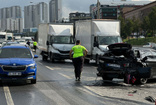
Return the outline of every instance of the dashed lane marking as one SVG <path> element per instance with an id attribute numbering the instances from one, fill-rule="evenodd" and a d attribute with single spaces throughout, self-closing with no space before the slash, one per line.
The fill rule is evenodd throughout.
<path id="1" fill-rule="evenodd" d="M 60 73 L 59 74 L 66 78 L 71 79 L 72 79 L 72 78 L 64 74 Z"/>
<path id="2" fill-rule="evenodd" d="M 40 62 L 37 62 L 42 65 L 44 65 Z"/>
<path id="3" fill-rule="evenodd" d="M 48 66 L 44 66 L 47 68 L 51 70 L 55 70 L 54 69 Z"/>
<path id="4" fill-rule="evenodd" d="M 14 105 L 14 104 L 10 91 L 8 86 L 5 86 L 3 87 L 4 91 L 7 104 L 8 105 Z"/>

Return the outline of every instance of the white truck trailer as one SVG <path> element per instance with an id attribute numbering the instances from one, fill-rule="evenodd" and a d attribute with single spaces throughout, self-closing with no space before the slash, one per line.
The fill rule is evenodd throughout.
<path id="1" fill-rule="evenodd" d="M 50 24 L 44 23 L 46 24 L 40 24 L 38 28 L 38 47 L 40 51 L 42 56 L 42 60 L 47 60 L 49 57 L 52 62 L 54 62 L 56 60 L 60 60 L 69 59 L 70 57 L 69 58 L 69 53 L 71 49 L 74 45 L 75 44 L 73 34 L 73 24 L 59 24 L 61 23 L 55 24 Z"/>
<path id="2" fill-rule="evenodd" d="M 88 51 L 88 53 L 85 60 L 87 64 L 88 62 L 89 64 L 89 60 L 95 60 L 98 65 L 99 61 L 99 56 L 103 55 L 107 49 L 107 46 L 111 44 L 117 43 L 121 43 L 122 41 L 120 35 L 120 21 L 116 20 L 103 20 L 103 19 L 98 20 L 94 19 L 96 20 L 86 20 L 76 21 L 75 26 L 76 31 L 75 36 L 76 40 L 80 40 L 82 45 L 86 47 Z"/>

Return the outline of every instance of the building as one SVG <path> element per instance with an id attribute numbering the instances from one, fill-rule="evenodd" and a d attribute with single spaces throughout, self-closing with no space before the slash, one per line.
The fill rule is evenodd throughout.
<path id="1" fill-rule="evenodd" d="M 118 15 L 118 11 L 117 13 L 118 9 L 117 6 L 103 5 L 97 4 L 99 5 L 91 5 L 90 7 L 91 11 L 90 9 L 93 20 L 94 19 L 117 19 Z"/>
<path id="2" fill-rule="evenodd" d="M 62 20 L 62 0 L 51 0 L 49 3 L 49 22 L 51 23 L 55 23 L 63 21 Z"/>
<path id="3" fill-rule="evenodd" d="M 99 19 L 97 18 L 102 19 L 118 19 L 118 16 L 121 15 L 123 16 L 123 14 L 129 11 L 142 7 L 144 5 L 140 5 L 136 4 L 138 5 L 133 4 L 129 3 L 131 4 L 124 2 L 126 3 L 121 4 L 117 4 L 113 3 L 106 5 L 102 5 L 98 2 L 97 4 L 92 4 L 90 7 L 90 12 L 92 16 L 93 19 Z"/>
<path id="4" fill-rule="evenodd" d="M 153 2 L 148 4 L 147 4 L 139 8 L 132 10 L 128 12 L 124 13 L 124 18 L 127 19 L 132 19 L 134 17 L 138 19 L 143 20 L 143 17 L 148 16 L 148 15 L 150 12 L 152 8 L 152 7 L 156 7 L 156 1 Z"/>
<path id="5" fill-rule="evenodd" d="M 69 20 L 72 24 L 73 23 L 76 21 L 81 20 L 85 20 L 92 19 L 91 14 L 89 13 L 81 13 L 77 12 L 75 13 L 70 13 L 69 16 Z"/>
<path id="6" fill-rule="evenodd" d="M 6 30 L 11 31 L 15 31 L 16 29 L 16 32 L 22 32 L 23 28 L 23 20 L 21 14 L 21 7 L 19 6 L 11 6 L 13 7 L 1 8 L 0 11 L 0 22 L 1 20 L 0 25 L 0 30 L 2 31 Z"/>
<path id="7" fill-rule="evenodd" d="M 37 26 L 41 23 L 48 23 L 48 4 L 44 3 L 45 2 L 41 2 L 36 5 L 32 5 L 26 6 L 24 8 L 24 28 L 29 29 L 27 28 L 39 27 Z"/>

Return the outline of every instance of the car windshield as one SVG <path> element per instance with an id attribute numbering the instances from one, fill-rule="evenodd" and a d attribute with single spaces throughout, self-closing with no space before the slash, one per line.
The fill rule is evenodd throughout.
<path id="1" fill-rule="evenodd" d="M 99 45 L 108 45 L 116 43 L 122 43 L 121 37 L 119 36 L 99 36 Z"/>
<path id="2" fill-rule="evenodd" d="M 58 44 L 56 43 L 61 44 L 74 44 L 74 42 L 73 37 L 69 36 L 53 36 L 52 38 L 52 42 Z"/>
<path id="3" fill-rule="evenodd" d="M 0 49 L 0 58 L 32 58 L 32 56 L 29 50 L 30 49 L 18 48 L 2 48 L 4 49 Z"/>

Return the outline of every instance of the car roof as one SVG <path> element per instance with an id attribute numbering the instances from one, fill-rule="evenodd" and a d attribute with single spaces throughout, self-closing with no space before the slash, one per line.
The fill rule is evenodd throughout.
<path id="1" fill-rule="evenodd" d="M 1 47 L 4 48 L 29 48 L 29 46 L 20 44 L 15 44 L 17 45 L 13 44 L 15 45 L 8 45 Z"/>

